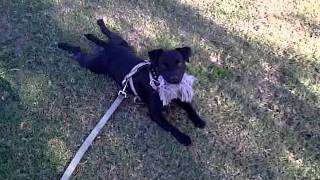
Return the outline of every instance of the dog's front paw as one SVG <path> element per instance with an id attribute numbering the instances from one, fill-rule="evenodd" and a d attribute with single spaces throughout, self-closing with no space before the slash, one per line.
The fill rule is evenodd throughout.
<path id="1" fill-rule="evenodd" d="M 98 19 L 97 22 L 98 25 L 104 25 L 104 20 L 102 19 Z"/>
<path id="2" fill-rule="evenodd" d="M 203 129 L 204 127 L 205 129 L 206 123 L 206 122 L 200 119 L 196 121 L 195 120 L 194 125 L 195 127 Z"/>
<path id="3" fill-rule="evenodd" d="M 206 126 L 206 122 L 201 119 L 198 115 L 194 116 L 191 117 L 190 115 L 189 117 L 193 123 L 195 127 L 200 128 L 204 128 Z"/>
<path id="4" fill-rule="evenodd" d="M 180 143 L 186 146 L 192 145 L 191 144 L 191 138 L 188 136 L 184 134 L 179 134 L 181 135 L 177 135 L 176 138 Z"/>

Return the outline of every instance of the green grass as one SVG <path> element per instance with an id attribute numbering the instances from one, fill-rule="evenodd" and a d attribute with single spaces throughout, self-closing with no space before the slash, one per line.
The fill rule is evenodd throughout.
<path id="1" fill-rule="evenodd" d="M 193 143 L 192 147 L 185 147 L 179 144 L 167 133 L 150 121 L 146 107 L 132 106 L 132 100 L 125 101 L 103 130 L 83 159 L 73 175 L 73 179 L 320 179 L 320 53 L 319 25 L 320 21 L 320 4 L 317 0 L 297 1 L 287 0 L 279 2 L 274 0 L 260 1 L 237 0 L 197 1 L 187 0 L 133 1 L 129 0 L 59 1 L 48 0 L 38 1 L 3 0 L 0 4 L 0 179 L 57 179 L 77 150 L 82 141 L 94 126 L 115 97 L 118 89 L 110 78 L 92 73 L 80 67 L 66 54 L 57 49 L 56 42 L 63 41 L 77 43 L 88 49 L 92 47 L 81 35 L 90 32 L 98 34 L 98 29 L 95 23 L 96 19 L 103 17 L 109 26 L 127 38 L 141 56 L 147 58 L 147 51 L 159 47 L 169 48 L 186 45 L 191 46 L 194 54 L 187 69 L 197 77 L 195 105 L 207 122 L 207 127 L 203 130 L 194 128 L 185 115 L 176 108 L 172 110 L 170 121 L 192 137 Z"/>

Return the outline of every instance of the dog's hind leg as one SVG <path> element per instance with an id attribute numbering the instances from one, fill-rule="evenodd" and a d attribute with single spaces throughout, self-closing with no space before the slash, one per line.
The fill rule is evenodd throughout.
<path id="1" fill-rule="evenodd" d="M 111 43 L 118 45 L 124 46 L 130 48 L 129 44 L 120 36 L 116 33 L 111 31 L 106 27 L 104 22 L 103 19 L 99 19 L 98 21 L 97 19 L 97 24 L 98 24 L 102 33 L 104 34 L 110 39 Z"/>
<path id="2" fill-rule="evenodd" d="M 58 46 L 60 49 L 68 51 L 68 52 L 73 54 L 75 59 L 77 60 L 82 67 L 87 67 L 88 69 L 89 63 L 88 58 L 86 53 L 82 52 L 81 48 L 79 46 L 75 46 L 68 43 L 58 43 Z"/>
<path id="3" fill-rule="evenodd" d="M 104 41 L 96 37 L 95 35 L 91 34 L 84 34 L 85 37 L 89 40 L 93 42 L 97 45 L 102 47 L 106 47 L 107 45 L 108 44 Z"/>
<path id="4" fill-rule="evenodd" d="M 58 47 L 63 50 L 68 51 L 70 53 L 75 54 L 79 52 L 81 52 L 81 48 L 79 46 L 75 46 L 68 43 L 58 43 Z"/>
<path id="5" fill-rule="evenodd" d="M 82 51 L 80 47 L 76 46 L 66 43 L 58 43 L 58 47 L 61 49 L 68 51 L 68 52 L 73 54 L 76 61 L 83 67 L 89 69 L 94 72 L 99 73 L 104 73 L 104 70 L 103 61 L 101 61 L 103 58 L 103 53 L 92 54 L 88 54 Z"/>

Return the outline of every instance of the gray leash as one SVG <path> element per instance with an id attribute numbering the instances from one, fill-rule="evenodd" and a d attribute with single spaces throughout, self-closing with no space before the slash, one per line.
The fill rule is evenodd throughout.
<path id="1" fill-rule="evenodd" d="M 60 180 L 68 180 L 78 164 L 83 156 L 90 146 L 100 131 L 105 125 L 110 118 L 111 116 L 124 99 L 125 97 L 126 99 L 126 95 L 125 91 L 127 87 L 127 82 L 125 86 L 123 89 L 124 90 L 119 91 L 118 96 L 111 106 L 107 111 L 102 118 L 91 132 L 79 149 L 67 168 L 64 173 Z"/>

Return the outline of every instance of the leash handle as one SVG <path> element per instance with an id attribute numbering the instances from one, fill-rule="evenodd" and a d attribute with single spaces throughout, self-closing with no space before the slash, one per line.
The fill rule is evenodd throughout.
<path id="1" fill-rule="evenodd" d="M 100 131 L 105 125 L 110 118 L 111 116 L 117 108 L 121 103 L 125 97 L 125 95 L 121 93 L 120 92 L 118 96 L 111 106 L 104 115 L 95 127 L 91 132 L 79 149 L 67 168 L 64 173 L 60 180 L 68 180 L 78 164 L 83 156 L 90 146 Z"/>

